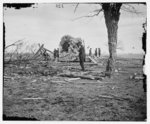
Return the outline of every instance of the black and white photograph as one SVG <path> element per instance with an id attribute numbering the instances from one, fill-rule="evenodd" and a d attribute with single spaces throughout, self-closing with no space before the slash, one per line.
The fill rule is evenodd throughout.
<path id="1" fill-rule="evenodd" d="M 50 2 L 31 2 L 27 1 L 21 2 L 6 2 L 3 0 L 2 7 L 2 34 L 3 39 L 2 44 L 3 55 L 2 98 L 2 116 L 1 118 L 3 122 L 12 121 L 66 121 L 85 122 L 89 121 L 96 122 L 113 122 L 148 122 L 147 111 L 147 93 L 148 89 L 147 84 L 146 64 L 147 46 L 147 1 L 137 1 L 132 2 L 122 1 L 118 2 L 112 1 L 102 1 L 98 0 L 94 2 L 87 1 L 81 2 L 72 1 L 68 2 L 64 1 Z"/>

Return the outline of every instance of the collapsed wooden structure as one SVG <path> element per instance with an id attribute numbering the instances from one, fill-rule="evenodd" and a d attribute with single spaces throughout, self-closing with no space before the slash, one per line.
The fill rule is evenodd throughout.
<path id="1" fill-rule="evenodd" d="M 54 59 L 53 54 L 53 52 L 45 48 L 44 49 L 44 44 L 40 45 L 39 43 L 39 48 L 35 54 L 33 55 L 32 59 L 45 60 L 50 60 Z M 77 50 L 75 50 L 76 52 L 75 53 L 71 52 L 66 53 L 64 54 L 63 52 L 58 54 L 60 54 L 59 60 L 62 61 L 68 61 L 66 62 L 71 61 L 78 61 L 78 54 Z M 98 64 L 97 60 L 92 56 L 86 55 L 87 60 L 88 59 L 95 64 Z M 71 47 L 70 48 L 73 52 L 73 47 Z M 75 49 L 77 49 L 76 47 Z"/>
<path id="2" fill-rule="evenodd" d="M 39 43 L 39 48 L 35 54 L 33 55 L 32 59 L 36 59 L 45 60 L 49 60 L 53 59 L 53 52 L 45 48 L 44 49 L 44 44 L 40 45 Z"/>
<path id="3" fill-rule="evenodd" d="M 60 56 L 60 61 L 79 61 L 78 54 L 79 54 L 78 50 L 79 50 L 78 44 L 81 43 L 85 48 L 84 40 L 83 40 L 80 38 L 75 38 L 69 35 L 66 35 L 62 37 L 59 45 L 60 53 L 59 52 Z M 94 64 L 98 64 L 97 60 L 91 55 L 90 57 L 90 55 L 86 55 L 86 60 L 89 61 L 93 62 Z"/>
<path id="4" fill-rule="evenodd" d="M 79 49 L 78 47 L 78 43 L 81 42 L 82 42 L 82 45 L 84 45 L 84 41 L 80 38 L 73 38 L 72 36 L 66 35 L 62 37 L 61 40 L 59 47 L 59 61 L 69 62 L 70 61 L 74 62 L 79 61 L 78 54 L 79 54 L 78 49 Z M 11 53 L 12 55 L 5 56 L 6 61 L 7 60 L 12 60 L 10 59 L 17 60 L 21 60 L 19 61 L 24 60 L 22 61 L 27 60 L 43 60 L 47 61 L 56 59 L 54 57 L 54 52 L 52 52 L 52 51 L 45 48 L 44 45 L 45 44 L 38 44 L 36 45 L 40 48 L 36 49 L 36 53 L 35 51 L 31 53 L 28 53 L 27 51 L 27 55 L 26 52 L 19 53 L 18 52 L 16 53 Z M 90 55 L 86 55 L 86 61 L 90 61 L 94 63 L 94 64 L 98 64 L 97 60 L 96 60 L 95 56 Z M 21 44 L 23 39 L 22 39 L 20 40 L 19 40 L 12 44 L 5 47 L 5 49 L 6 49 L 11 46 L 17 46 L 20 42 Z M 16 57 L 11 57 L 14 56 Z M 22 53 L 26 53 L 24 54 Z M 7 58 L 9 59 L 6 59 Z"/>

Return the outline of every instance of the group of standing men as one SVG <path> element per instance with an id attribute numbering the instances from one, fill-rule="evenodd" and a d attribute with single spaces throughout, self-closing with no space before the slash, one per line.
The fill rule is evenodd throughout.
<path id="1" fill-rule="evenodd" d="M 97 57 L 100 57 L 101 55 L 101 49 L 100 48 L 96 48 L 95 51 L 94 55 Z M 89 56 L 92 56 L 92 48 L 90 48 L 89 51 Z"/>

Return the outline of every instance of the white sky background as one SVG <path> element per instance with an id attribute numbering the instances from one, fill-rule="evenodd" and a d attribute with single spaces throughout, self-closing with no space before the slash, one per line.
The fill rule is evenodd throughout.
<path id="1" fill-rule="evenodd" d="M 100 8 L 99 5 L 87 4 L 80 4 L 77 9 L 76 13 L 74 13 L 74 8 L 76 7 L 71 4 L 65 5 L 64 4 L 64 8 L 56 8 L 56 4 L 47 4 L 49 3 L 43 4 L 41 3 L 35 6 L 38 8 L 25 8 L 21 9 L 7 8 L 4 12 L 4 20 L 6 28 L 6 46 L 18 40 L 23 39 L 30 44 L 35 43 L 43 43 L 46 48 L 53 51 L 54 48 L 58 48 L 58 46 L 62 36 L 66 35 L 70 35 L 74 37 L 81 37 L 85 42 L 86 47 L 89 46 L 93 48 L 93 53 L 95 48 L 100 47 L 103 53 L 108 53 L 107 41 L 108 43 L 107 32 L 103 12 L 98 16 L 90 18 L 84 18 L 73 21 L 77 17 L 88 15 L 88 13 L 98 8 Z M 141 39 L 143 30 L 142 25 L 144 21 L 145 23 L 146 17 L 146 6 L 142 5 L 133 5 L 137 11 L 142 12 L 142 14 L 135 14 L 122 11 L 121 12 L 118 29 L 118 41 L 123 50 L 117 50 L 118 54 L 121 53 L 143 53 Z"/>

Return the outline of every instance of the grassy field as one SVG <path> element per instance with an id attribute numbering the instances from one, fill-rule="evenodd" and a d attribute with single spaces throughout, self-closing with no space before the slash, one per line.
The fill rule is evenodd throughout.
<path id="1" fill-rule="evenodd" d="M 11 116 L 20 117 L 35 118 L 38 120 L 53 120 L 58 121 L 62 120 L 69 121 L 131 121 L 145 121 L 147 113 L 146 102 L 146 93 L 144 93 L 142 85 L 143 80 L 134 78 L 136 76 L 142 76 L 143 72 L 142 71 L 142 59 L 122 58 L 118 58 L 116 63 L 116 67 L 117 71 L 115 72 L 114 77 L 110 79 L 106 77 L 104 77 L 103 72 L 105 71 L 106 63 L 106 59 L 99 59 L 99 64 L 97 65 L 90 62 L 85 62 L 85 67 L 86 71 L 82 72 L 78 62 L 69 62 L 71 63 L 61 62 L 57 63 L 51 62 L 42 62 L 34 61 L 24 62 L 20 63 L 14 62 L 7 64 L 5 62 L 4 69 L 3 94 L 3 114 L 10 117 Z M 74 79 L 59 76 L 60 73 L 75 74 L 89 76 L 97 76 L 102 77 L 102 80 Z"/>

